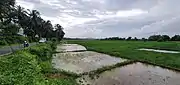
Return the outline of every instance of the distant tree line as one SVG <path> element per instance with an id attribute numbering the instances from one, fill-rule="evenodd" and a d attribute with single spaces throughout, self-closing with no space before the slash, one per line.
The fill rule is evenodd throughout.
<path id="1" fill-rule="evenodd" d="M 180 35 L 175 35 L 172 37 L 171 37 L 167 35 L 153 35 L 148 38 L 143 38 L 139 39 L 136 37 L 120 38 L 121 37 L 112 37 L 101 39 L 102 40 L 120 40 L 133 41 L 156 41 L 160 42 L 165 41 L 180 41 Z"/>
<path id="2" fill-rule="evenodd" d="M 93 38 L 62 38 L 65 40 L 96 40 Z"/>
<path id="3" fill-rule="evenodd" d="M 29 41 L 36 41 L 41 38 L 48 38 L 46 39 L 56 38 L 59 40 L 61 40 L 65 34 L 63 30 L 63 27 L 59 24 L 57 24 L 53 26 L 50 20 L 47 20 L 47 21 L 43 19 L 42 18 L 40 14 L 41 13 L 36 10 L 32 10 L 26 9 L 20 6 L 15 5 L 15 0 L 0 0 L 0 41 L 1 39 L 0 44 L 4 42 L 1 41 L 5 40 L 5 41 L 9 40 L 9 41 L 13 40 L 12 35 L 14 38 L 14 36 L 18 37 L 20 35 L 17 35 L 18 32 L 21 27 L 24 31 L 24 34 Z M 17 39 L 16 37 L 15 39 Z"/>

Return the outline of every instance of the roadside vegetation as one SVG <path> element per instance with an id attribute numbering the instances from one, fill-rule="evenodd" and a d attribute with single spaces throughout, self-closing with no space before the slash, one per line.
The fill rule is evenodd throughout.
<path id="1" fill-rule="evenodd" d="M 26 9 L 20 6 L 16 5 L 15 0 L 0 0 L 0 41 L 0 46 L 2 46 L 14 44 L 20 44 L 25 40 L 29 42 L 36 42 L 40 40 L 41 38 L 45 38 L 48 40 L 52 40 L 52 38 L 56 38 L 60 41 L 63 37 L 65 34 L 63 30 L 64 28 L 59 24 L 57 24 L 53 25 L 50 20 L 44 20 L 41 16 L 40 12 L 36 10 L 32 10 Z"/>
<path id="2" fill-rule="evenodd" d="M 30 47 L 20 51 L 18 51 L 12 54 L 5 56 L 0 57 L 0 84 L 3 85 L 43 85 L 74 85 L 77 83 L 72 79 L 74 78 L 61 74 L 53 74 L 53 70 L 54 70 L 51 63 L 52 55 L 56 47 L 56 43 L 52 43 L 48 42 L 50 43 L 45 43 Z"/>
<path id="3" fill-rule="evenodd" d="M 103 53 L 108 54 L 119 57 L 132 60 L 148 62 L 156 64 L 156 65 L 165 66 L 167 67 L 180 69 L 180 54 L 174 54 L 162 53 L 152 52 L 136 50 L 142 48 L 147 48 L 162 49 L 171 50 L 180 51 L 180 43 L 178 42 L 162 42 L 150 41 L 146 42 L 142 41 L 129 41 L 105 40 L 69 40 L 68 43 L 75 43 L 80 44 L 86 47 L 88 50 L 95 51 Z"/>

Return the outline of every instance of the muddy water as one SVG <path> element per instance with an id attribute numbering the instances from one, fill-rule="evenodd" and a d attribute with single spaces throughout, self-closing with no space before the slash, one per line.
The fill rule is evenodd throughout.
<path id="1" fill-rule="evenodd" d="M 180 53 L 180 52 L 176 51 L 172 51 L 162 50 L 151 49 L 147 49 L 143 48 L 141 49 L 137 49 L 139 50 L 150 51 L 163 53 L 174 53 L 172 54 Z"/>
<path id="2" fill-rule="evenodd" d="M 64 44 L 62 45 L 57 46 L 57 47 L 56 51 L 59 52 L 66 52 L 79 51 L 83 51 L 87 49 L 83 46 L 76 44 Z"/>
<path id="3" fill-rule="evenodd" d="M 107 66 L 114 65 L 114 64 L 126 61 L 125 59 L 117 58 L 104 54 L 99 53 L 90 51 L 86 51 L 84 52 L 75 52 L 59 53 L 55 54 L 52 61 L 54 68 L 58 69 L 62 69 L 66 71 L 68 71 L 79 74 L 86 72 L 90 72 L 91 71 L 99 69 L 97 68 L 102 68 L 103 66 Z"/>
<path id="4" fill-rule="evenodd" d="M 78 81 L 81 85 L 85 84 L 83 85 L 180 85 L 180 74 L 179 72 L 175 72 L 170 70 L 164 69 L 157 66 L 146 65 L 141 63 L 136 63 L 134 64 L 128 65 L 120 68 L 112 69 L 111 71 L 107 71 L 103 73 L 98 75 L 99 76 L 94 76 L 95 79 L 92 79 L 94 78 L 88 76 L 84 76 L 81 78 L 77 79 L 77 83 Z"/>

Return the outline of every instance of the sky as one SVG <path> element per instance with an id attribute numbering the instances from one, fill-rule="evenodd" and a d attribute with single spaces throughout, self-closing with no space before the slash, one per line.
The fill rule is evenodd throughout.
<path id="1" fill-rule="evenodd" d="M 172 36 L 176 34 L 180 34 L 180 4 L 179 6 L 180 0 L 16 0 L 17 4 L 27 9 L 33 9 L 38 10 L 41 14 L 42 18 L 46 20 L 50 20 L 54 24 L 59 24 L 63 26 L 64 28 L 65 34 L 66 32 L 65 37 L 80 38 L 97 38 L 112 37 L 116 36 L 121 37 L 129 37 L 129 36 L 141 38 L 156 34 L 166 34 L 170 36 Z"/>

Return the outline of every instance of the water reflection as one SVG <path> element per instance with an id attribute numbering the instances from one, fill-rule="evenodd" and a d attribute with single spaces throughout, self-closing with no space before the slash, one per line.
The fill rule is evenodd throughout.
<path id="1" fill-rule="evenodd" d="M 88 76 L 84 76 L 81 78 L 80 78 L 76 80 L 81 80 L 81 85 L 83 84 L 98 85 L 180 85 L 180 72 L 176 72 L 156 66 L 147 65 L 140 63 L 133 63 L 135 64 L 128 65 L 120 68 L 112 69 L 111 71 L 107 71 L 102 73 L 98 75 L 98 77 L 91 78 Z"/>
<path id="2" fill-rule="evenodd" d="M 79 74 L 86 72 L 90 72 L 91 71 L 99 69 L 97 68 L 102 68 L 104 66 L 109 66 L 119 63 L 127 61 L 128 60 L 114 57 L 108 55 L 95 52 L 90 51 L 86 51 L 84 52 L 75 52 L 61 53 L 57 53 L 56 56 L 53 57 L 52 63 L 54 63 L 53 66 L 57 69 L 61 69 L 73 72 Z"/>
<path id="3" fill-rule="evenodd" d="M 137 49 L 139 50 L 150 51 L 163 53 L 171 53 L 175 54 L 180 53 L 180 52 L 176 51 L 172 51 L 162 50 L 151 49 L 147 49 L 143 48 L 141 49 Z"/>

